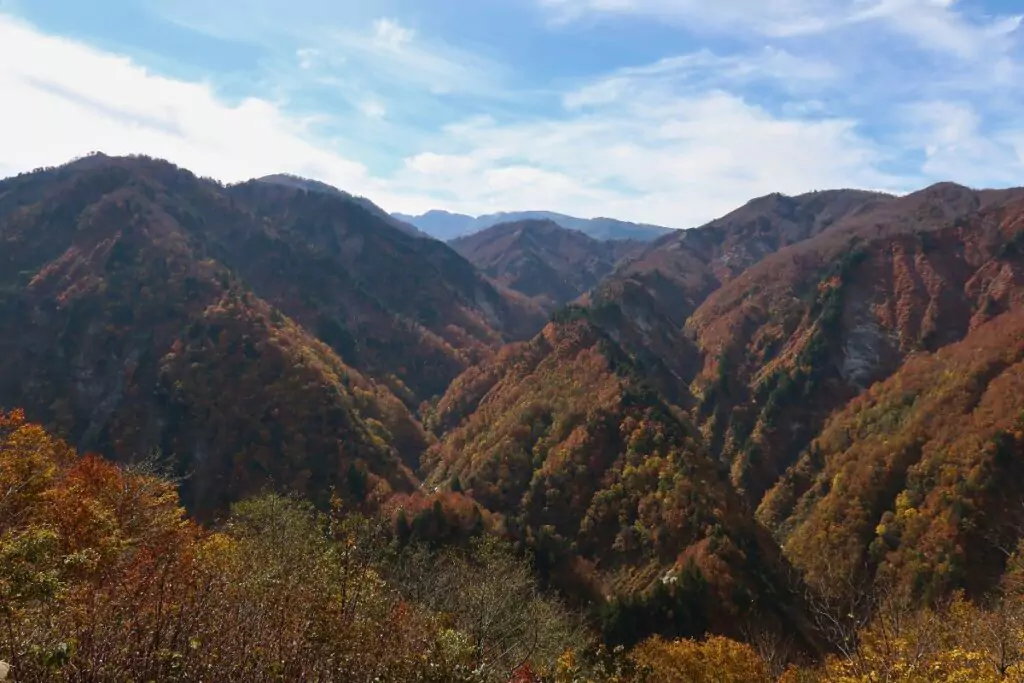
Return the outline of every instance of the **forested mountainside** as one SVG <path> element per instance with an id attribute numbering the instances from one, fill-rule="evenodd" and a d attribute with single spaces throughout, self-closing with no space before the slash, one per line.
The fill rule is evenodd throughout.
<path id="1" fill-rule="evenodd" d="M 16 411 L 0 414 L 0 613 L 0 677 L 32 682 L 108 680 L 313 681 L 439 683 L 851 683 L 870 680 L 991 683 L 1022 680 L 1019 602 L 1007 599 L 988 611 L 959 598 L 938 608 L 912 612 L 892 601 L 876 602 L 875 616 L 856 623 L 856 650 L 841 648 L 818 664 L 791 664 L 789 642 L 754 637 L 749 644 L 716 636 L 700 640 L 653 637 L 628 650 L 601 647 L 571 610 L 540 590 L 529 566 L 498 539 L 480 537 L 465 545 L 433 547 L 393 534 L 370 518 L 346 511 L 335 497 L 324 512 L 293 499 L 264 494 L 233 506 L 229 517 L 212 530 L 188 521 L 170 482 L 143 470 L 119 468 L 95 456 L 81 456 Z"/>
<path id="2" fill-rule="evenodd" d="M 901 198 L 845 191 L 759 200 L 710 226 L 652 244 L 603 281 L 583 309 L 553 322 L 545 337 L 572 336 L 579 315 L 655 394 L 685 418 L 706 456 L 728 468 L 732 492 L 744 497 L 816 589 L 835 590 L 834 580 L 863 593 L 875 581 L 895 582 L 919 598 L 938 598 L 962 587 L 979 596 L 998 585 L 1022 532 L 1016 511 L 997 514 L 1011 499 L 1024 499 L 1013 470 L 1023 453 L 1014 436 L 1021 413 L 1012 396 L 1016 321 L 1021 312 L 1024 223 L 1024 190 L 978 191 L 943 183 Z M 575 404 L 574 414 L 598 414 L 604 393 L 584 383 L 582 370 L 554 371 L 569 364 L 539 338 L 528 353 L 503 357 L 458 379 L 437 407 L 442 440 L 429 451 L 471 476 L 467 489 L 500 510 L 513 504 L 525 520 L 532 510 L 526 482 L 539 482 L 550 458 L 561 463 L 563 433 L 550 428 L 549 407 Z M 577 495 L 569 478 L 547 488 L 587 509 L 592 491 Z M 605 477 L 601 481 L 643 498 L 641 483 Z M 751 230 L 768 223 L 780 226 L 758 246 L 750 242 Z M 589 513 L 550 506 L 546 512 L 574 522 Z M 876 413 L 874 400 L 856 397 L 870 387 L 890 398 Z M 628 515 L 619 519 L 622 530 L 643 531 Z M 563 542 L 583 548 L 573 526 Z M 587 427 L 586 453 L 599 452 Z M 538 400 L 537 386 L 561 396 Z M 515 416 L 537 404 L 535 419 Z M 558 392 L 559 385 L 575 386 L 579 394 Z M 915 522 L 898 522 L 910 507 Z M 590 463 L 579 471 L 606 471 Z M 921 378 L 926 357 L 929 379 Z"/>
<path id="3" fill-rule="evenodd" d="M 608 218 L 585 219 L 547 211 L 503 212 L 476 217 L 436 210 L 418 216 L 396 213 L 395 218 L 412 225 L 438 239 L 449 241 L 474 234 L 500 224 L 528 221 L 550 221 L 566 229 L 579 231 L 594 239 L 601 240 L 627 240 L 648 242 L 675 231 L 661 226 L 634 223 Z"/>
<path id="4" fill-rule="evenodd" d="M 1024 191 L 979 192 L 944 184 L 894 200 L 835 225 L 833 229 L 768 258 L 711 295 L 686 323 L 702 352 L 704 366 L 693 388 L 701 397 L 705 434 L 733 467 L 733 482 L 755 503 L 822 426 L 824 418 L 869 385 L 891 374 L 913 351 L 934 350 L 959 339 L 978 322 L 1019 304 L 1021 260 L 1016 244 Z"/>
<path id="5" fill-rule="evenodd" d="M 643 244 L 636 241 L 613 240 L 603 241 L 596 240 L 579 231 L 566 229 L 549 220 L 527 220 L 511 223 L 503 223 L 474 234 L 450 241 L 449 245 L 492 279 L 536 301 L 549 310 L 568 304 L 601 282 L 623 259 L 641 251 Z"/>
<path id="6" fill-rule="evenodd" d="M 442 389 L 467 365 L 493 352 L 505 334 L 528 333 L 534 310 L 481 278 L 470 264 L 439 242 L 410 237 L 376 220 L 357 205 L 325 194 L 255 183 L 226 189 L 154 160 L 90 157 L 68 166 L 5 180 L 0 186 L 0 319 L 8 332 L 0 343 L 0 403 L 21 406 L 83 447 L 127 461 L 158 450 L 185 479 L 185 499 L 197 512 L 211 511 L 270 482 L 317 497 L 334 484 L 361 500 L 377 491 L 410 490 L 426 437 L 408 407 Z"/>
<path id="7" fill-rule="evenodd" d="M 499 226 L 454 245 L 412 234 L 368 202 L 311 182 L 277 176 L 226 187 L 159 160 L 94 156 L 0 182 L 0 409 L 25 408 L 0 417 L 0 599 L 0 615 L 20 626 L 0 636 L 0 659 L 17 654 L 16 666 L 100 652 L 85 635 L 136 612 L 158 644 L 140 661 L 135 643 L 102 656 L 159 673 L 180 665 L 195 675 L 235 681 L 251 676 L 252 658 L 234 669 L 203 654 L 268 637 L 260 630 L 217 641 L 208 622 L 195 621 L 197 645 L 131 600 L 148 600 L 160 571 L 212 614 L 276 614 L 294 629 L 280 675 L 305 675 L 301 666 L 357 666 L 361 680 L 555 681 L 701 680 L 727 670 L 735 681 L 1006 680 L 1021 658 L 991 663 L 1013 638 L 1004 620 L 1017 619 L 1024 531 L 1022 361 L 1024 357 L 1024 190 L 977 191 L 945 183 L 899 198 L 851 189 L 757 199 L 709 225 L 644 244 L 601 242 L 544 221 Z M 276 600 L 245 567 L 273 549 L 254 543 L 268 516 L 290 520 L 315 560 L 303 569 L 317 591 L 347 590 L 356 565 L 365 602 L 316 612 L 316 627 L 297 617 L 311 596 L 295 583 Z M 411 627 L 394 631 L 395 668 L 363 643 L 392 618 Z M 410 552 L 429 577 L 462 582 L 456 591 L 400 572 Z M 76 603 L 112 576 L 140 589 Z M 517 608 L 486 588 L 488 571 L 514 582 Z M 321 635 L 351 617 L 367 628 L 326 642 Z M 503 644 L 511 626 L 488 630 L 495 615 L 518 614 L 514 642 Z M 337 532 L 350 523 L 375 528 L 369 541 Z M 127 468 L 76 456 L 58 437 Z M 545 644 L 527 645 L 520 636 L 543 624 Z M 964 629 L 1000 635 L 996 640 L 965 640 Z M 264 495 L 270 491 L 305 499 L 309 506 Z M 576 625 L 561 600 L 582 611 Z"/>
<path id="8" fill-rule="evenodd" d="M 657 304 L 658 309 L 679 326 L 714 291 L 772 253 L 822 232 L 848 216 L 853 216 L 891 198 L 882 194 L 852 190 L 836 190 L 811 193 L 792 197 L 776 194 L 755 199 L 727 215 L 699 228 L 671 233 L 652 243 L 609 278 L 595 296 L 599 299 L 629 299 L 631 290 L 640 289 Z"/>
<path id="9" fill-rule="evenodd" d="M 821 433 L 765 499 L 760 512 L 766 523 L 777 529 L 794 561 L 818 584 L 831 584 L 834 590 L 856 590 L 878 577 L 929 601 L 964 586 L 977 596 L 997 587 L 1007 567 L 1012 565 L 1024 528 L 1024 335 L 1024 311 L 1018 309 L 976 324 L 963 340 L 933 353 L 916 353 L 889 379 L 875 385 L 830 417 Z"/>
<path id="10" fill-rule="evenodd" d="M 691 636 L 707 629 L 737 635 L 747 626 L 794 633 L 804 647 L 815 642 L 812 629 L 803 621 L 787 570 L 773 541 L 753 521 L 750 511 L 728 483 L 727 472 L 707 451 L 687 415 L 646 386 L 628 356 L 589 320 L 585 310 L 569 310 L 531 342 L 508 349 L 497 358 L 461 376 L 435 410 L 431 423 L 443 437 L 424 459 L 429 484 L 463 492 L 504 518 L 504 524 L 535 550 L 542 573 L 568 592 L 590 588 L 601 594 L 616 596 L 605 614 L 605 631 L 624 641 L 666 630 Z"/>

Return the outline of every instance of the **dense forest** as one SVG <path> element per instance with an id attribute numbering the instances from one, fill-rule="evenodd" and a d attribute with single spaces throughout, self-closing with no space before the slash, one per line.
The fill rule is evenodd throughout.
<path id="1" fill-rule="evenodd" d="M 555 683 L 711 683 L 900 681 L 905 683 L 1024 680 L 1024 611 L 1019 603 L 1020 581 L 1008 581 L 1003 599 L 982 608 L 955 595 L 931 608 L 914 611 L 892 593 L 872 595 L 872 609 L 837 624 L 838 648 L 818 665 L 792 665 L 791 642 L 758 636 L 745 643 L 719 636 L 669 640 L 656 635 L 629 649 L 606 647 L 594 636 L 580 614 L 541 590 L 530 566 L 505 541 L 483 534 L 446 544 L 403 533 L 350 509 L 335 495 L 321 512 L 305 501 L 267 493 L 235 504 L 215 526 L 203 528 L 188 519 L 173 485 L 147 462 L 125 469 L 92 455 L 83 457 L 16 411 L 0 415 L 0 653 L 7 658 L 0 676 L 13 670 L 19 681 L 209 680 L 226 681 L 397 681 Z"/>
<path id="2" fill-rule="evenodd" d="M 155 159 L 96 155 L 0 181 L 0 674 L 18 681 L 199 680 L 528 681 L 1024 681 L 1024 190 L 977 191 L 945 183 L 902 197 L 848 190 L 762 197 L 703 227 L 664 235 L 649 243 L 600 241 L 544 221 L 498 225 L 449 245 L 429 238 L 366 200 L 311 181 L 280 175 L 227 187 Z"/>

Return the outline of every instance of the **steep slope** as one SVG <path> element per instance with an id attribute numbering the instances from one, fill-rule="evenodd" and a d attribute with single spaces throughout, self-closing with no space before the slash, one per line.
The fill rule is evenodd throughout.
<path id="1" fill-rule="evenodd" d="M 900 587 L 918 598 L 933 599 L 961 586 L 980 596 L 995 586 L 1024 533 L 1024 312 L 1020 308 L 978 325 L 961 341 L 934 353 L 916 354 L 887 381 L 877 384 L 829 419 L 822 433 L 763 502 L 760 513 L 786 540 L 787 552 L 813 582 L 848 590 L 876 580 Z"/>
<path id="2" fill-rule="evenodd" d="M 580 232 L 563 228 L 551 221 L 528 220 L 519 222 L 500 224 L 469 236 L 450 241 L 452 247 L 492 279 L 537 301 L 549 309 L 569 303 L 592 288 L 614 269 L 616 263 L 642 248 L 639 242 L 597 241 Z"/>
<path id="3" fill-rule="evenodd" d="M 764 257 L 821 232 L 838 221 L 889 200 L 888 196 L 853 190 L 838 190 L 791 197 L 772 195 L 758 199 L 701 228 L 672 233 L 648 245 L 644 250 L 626 260 L 585 298 L 601 328 L 621 345 L 641 368 L 650 383 L 674 403 L 689 410 L 695 405 L 689 386 L 705 364 L 702 353 L 684 327 L 689 316 L 713 292 Z"/>
<path id="4" fill-rule="evenodd" d="M 705 364 L 692 389 L 700 398 L 703 431 L 713 446 L 732 467 L 732 481 L 756 502 L 820 429 L 825 418 L 864 388 L 894 372 L 908 354 L 918 349 L 935 349 L 962 338 L 972 325 L 1017 303 L 1021 266 L 1013 236 L 1022 192 L 978 192 L 944 184 L 876 206 L 845 219 L 818 236 L 772 255 L 713 293 L 688 321 Z"/>
<path id="5" fill-rule="evenodd" d="M 447 241 L 470 235 L 500 224 L 528 221 L 551 221 L 566 229 L 579 231 L 597 240 L 630 240 L 647 242 L 674 231 L 669 228 L 645 224 L 640 224 L 608 218 L 583 219 L 558 213 L 543 211 L 503 212 L 476 217 L 434 210 L 418 216 L 403 214 L 392 214 L 398 219 L 414 225 L 421 230 L 439 239 Z"/>
<path id="6" fill-rule="evenodd" d="M 228 502 L 271 485 L 322 500 L 330 486 L 355 501 L 413 488 L 415 480 L 402 458 L 414 463 L 427 440 L 407 410 L 391 393 L 344 364 L 331 350 L 254 294 L 213 256 L 220 249 L 189 210 L 190 201 L 229 204 L 218 188 L 160 161 L 88 159 L 83 163 L 0 182 L 0 405 L 20 405 L 83 448 L 126 461 L 148 452 L 182 478 L 186 502 L 201 517 L 219 511 Z"/>
<path id="7" fill-rule="evenodd" d="M 531 337 L 546 321 L 539 306 L 488 281 L 467 261 L 441 242 L 410 237 L 377 220 L 357 206 L 325 193 L 313 193 L 254 182 L 227 188 L 228 200 L 263 226 L 254 232 L 243 222 L 223 238 L 222 260 L 240 274 L 256 293 L 273 303 L 332 346 L 345 361 L 386 382 L 412 405 L 441 393 L 459 372 L 493 352 L 504 341 Z M 209 208 L 199 207 L 200 214 L 209 215 Z"/>
<path id="8" fill-rule="evenodd" d="M 629 357 L 593 323 L 585 309 L 569 309 L 531 342 L 506 348 L 498 358 L 461 376 L 438 405 L 431 424 L 448 430 L 426 458 L 430 485 L 463 491 L 505 517 L 510 533 L 530 545 L 543 572 L 577 588 L 590 575 L 598 592 L 614 596 L 607 628 L 622 639 L 657 631 L 697 634 L 707 628 L 732 633 L 752 623 L 805 630 L 784 577 L 785 565 L 768 535 L 753 522 L 751 512 L 731 489 L 725 472 L 708 454 L 685 414 L 645 387 Z"/>
<path id="9" fill-rule="evenodd" d="M 120 165 L 130 173 L 147 173 L 163 186 L 153 197 L 189 232 L 201 235 L 213 258 L 239 275 L 251 289 L 331 346 L 348 364 L 388 384 L 410 407 L 444 391 L 451 379 L 470 364 L 488 355 L 505 340 L 529 338 L 542 327 L 547 318 L 536 304 L 485 279 L 472 265 L 441 242 L 405 235 L 346 197 L 257 181 L 225 188 L 141 159 L 115 159 L 95 155 L 58 171 L 65 174 L 85 174 Z M 51 175 L 30 175 L 11 180 L 7 200 L 12 206 L 46 200 Z"/>
<path id="10" fill-rule="evenodd" d="M 622 265 L 597 293 L 597 299 L 614 300 L 627 288 L 643 288 L 664 314 L 681 326 L 687 318 L 711 293 L 772 253 L 817 235 L 843 219 L 890 200 L 890 196 L 854 190 L 835 190 L 791 196 L 775 194 L 755 199 L 729 214 L 699 228 L 671 233 L 653 242 L 642 252 Z"/>
<path id="11" fill-rule="evenodd" d="M 431 237 L 409 223 L 398 219 L 382 209 L 367 198 L 353 195 L 328 184 L 322 182 L 288 174 L 273 174 L 256 179 L 256 182 L 277 185 L 314 192 L 330 194 L 350 201 L 358 205 L 382 221 L 412 236 L 421 237 Z"/>

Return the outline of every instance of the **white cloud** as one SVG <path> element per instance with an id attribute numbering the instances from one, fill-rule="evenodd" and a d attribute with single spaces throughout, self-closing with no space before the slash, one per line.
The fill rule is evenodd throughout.
<path id="1" fill-rule="evenodd" d="M 659 91 L 648 96 L 639 89 L 628 89 L 612 101 L 593 102 L 587 112 L 561 119 L 505 125 L 486 118 L 448 127 L 438 143 L 447 153 L 412 157 L 393 181 L 395 190 L 443 197 L 449 188 L 458 188 L 457 209 L 479 211 L 526 209 L 546 205 L 581 216 L 608 215 L 681 227 L 693 226 L 728 211 L 751 197 L 775 191 L 797 192 L 841 186 L 898 188 L 902 181 L 877 170 L 884 152 L 857 134 L 853 121 L 840 119 L 812 120 L 777 118 L 735 96 L 720 91 L 672 98 Z"/>
<path id="2" fill-rule="evenodd" d="M 359 107 L 361 112 L 367 117 L 373 119 L 382 119 L 386 117 L 387 113 L 386 107 L 378 101 L 372 99 L 361 102 Z"/>
<path id="3" fill-rule="evenodd" d="M 424 40 L 412 30 L 391 19 L 382 18 L 373 22 L 369 32 L 365 29 L 332 30 L 319 45 L 322 51 L 348 63 L 348 73 L 369 75 L 378 87 L 383 84 L 394 86 L 420 88 L 436 94 L 456 92 L 469 92 L 482 97 L 499 93 L 502 70 L 499 66 L 477 56 L 441 42 Z"/>
<path id="4" fill-rule="evenodd" d="M 557 21 L 572 21 L 591 14 L 622 15 L 632 14 L 643 15 L 665 20 L 685 22 L 696 27 L 720 28 L 729 27 L 741 27 L 766 35 L 779 36 L 798 35 L 817 32 L 842 20 L 842 15 L 836 11 L 835 2 L 820 0 L 718 0 L 711 2 L 704 0 L 539 0 L 540 4 L 552 13 Z"/>
<path id="5" fill-rule="evenodd" d="M 948 52 L 964 59 L 973 60 L 987 57 L 1004 52 L 1010 47 L 1008 38 L 1021 24 L 1021 16 L 986 17 L 973 21 L 955 8 L 956 0 L 877 0 L 869 6 L 850 15 L 850 22 L 880 20 L 896 32 L 914 39 L 924 49 Z"/>
<path id="6" fill-rule="evenodd" d="M 283 171 L 322 178 L 357 191 L 368 184 L 366 169 L 359 163 L 326 151 L 312 141 L 305 122 L 287 116 L 273 103 L 252 97 L 232 106 L 220 101 L 208 85 L 163 78 L 122 57 L 101 52 L 72 41 L 47 36 L 24 24 L 0 14 L 0 88 L 6 105 L 0 108 L 0 172 L 4 175 L 44 165 L 55 165 L 96 149 L 111 154 L 146 153 L 168 159 L 202 174 L 233 181 Z"/>
<path id="7" fill-rule="evenodd" d="M 382 18 L 375 21 L 373 26 L 375 39 L 378 44 L 388 49 L 395 50 L 399 50 L 411 43 L 416 33 L 410 29 L 404 27 L 395 21 L 387 18 Z"/>
<path id="8" fill-rule="evenodd" d="M 1001 187 L 1009 185 L 1020 185 L 1024 179 L 1024 145 L 1024 124 L 1017 128 L 986 134 L 983 130 L 983 119 L 970 103 L 965 102 L 933 101 L 904 106 L 902 114 L 905 121 L 904 144 L 924 150 L 925 160 L 922 169 L 928 176 L 938 178 L 957 178 L 960 182 L 981 187 Z"/>

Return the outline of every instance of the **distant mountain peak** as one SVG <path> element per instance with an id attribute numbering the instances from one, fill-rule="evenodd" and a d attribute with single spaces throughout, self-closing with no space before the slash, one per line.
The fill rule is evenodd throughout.
<path id="1" fill-rule="evenodd" d="M 598 240 L 580 231 L 563 227 L 549 218 L 530 218 L 495 225 L 479 232 L 452 240 L 449 244 L 488 276 L 505 286 L 532 299 L 548 310 L 570 303 L 595 286 L 624 258 L 641 250 L 642 242 L 626 240 Z"/>
<path id="2" fill-rule="evenodd" d="M 520 222 L 526 220 L 550 221 L 563 228 L 578 231 L 596 240 L 630 240 L 649 242 L 672 232 L 671 228 L 601 217 L 585 219 L 548 211 L 499 212 L 475 217 L 469 215 L 452 213 L 441 210 L 432 210 L 420 215 L 394 214 L 396 218 L 410 223 L 433 237 L 447 241 L 474 234 L 499 224 Z"/>

